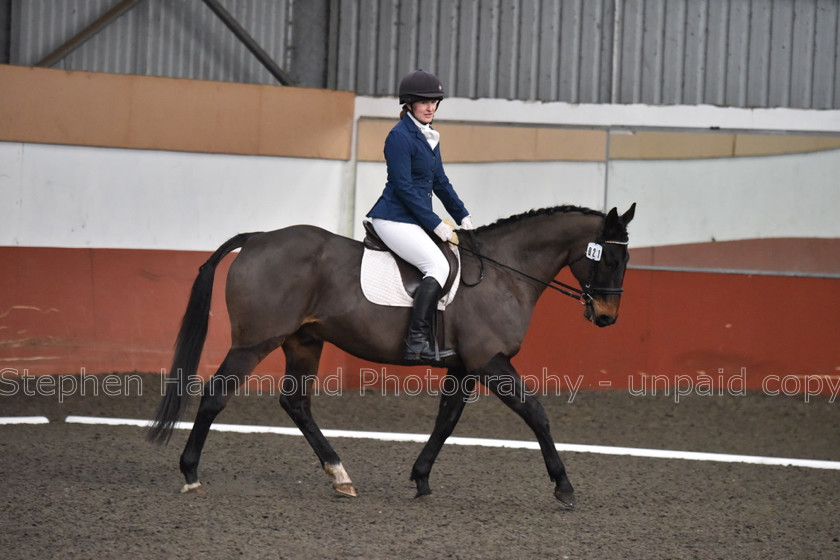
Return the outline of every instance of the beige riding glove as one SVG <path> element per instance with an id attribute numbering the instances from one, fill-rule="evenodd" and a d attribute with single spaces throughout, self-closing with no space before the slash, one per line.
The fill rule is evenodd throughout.
<path id="1" fill-rule="evenodd" d="M 458 244 L 458 240 L 454 230 L 453 226 L 445 221 L 441 221 L 441 223 L 434 229 L 434 233 L 444 242 L 450 242 L 454 244 Z"/>

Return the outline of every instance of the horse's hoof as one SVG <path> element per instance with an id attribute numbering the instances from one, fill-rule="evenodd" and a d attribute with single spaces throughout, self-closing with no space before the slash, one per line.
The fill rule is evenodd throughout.
<path id="1" fill-rule="evenodd" d="M 561 502 L 562 505 L 568 509 L 574 509 L 576 506 L 576 502 L 574 492 L 566 492 L 555 490 L 555 496 L 557 500 Z"/>
<path id="2" fill-rule="evenodd" d="M 430 490 L 426 490 L 424 491 L 419 491 L 415 494 L 414 499 L 420 501 L 420 500 L 424 501 L 432 498 L 432 491 Z"/>
<path id="3" fill-rule="evenodd" d="M 183 495 L 183 493 L 188 493 L 205 494 L 206 492 L 202 485 L 198 481 L 194 483 L 185 484 L 180 491 Z"/>
<path id="4" fill-rule="evenodd" d="M 357 497 L 356 491 L 354 487 L 351 483 L 342 483 L 334 485 L 334 490 L 339 494 L 345 496 L 353 497 Z"/>
<path id="5" fill-rule="evenodd" d="M 427 475 L 425 477 L 418 475 L 416 476 L 412 475 L 410 480 L 416 483 L 416 487 L 417 491 L 415 495 L 415 499 L 423 498 L 423 497 L 431 495 L 432 491 L 429 484 Z"/>

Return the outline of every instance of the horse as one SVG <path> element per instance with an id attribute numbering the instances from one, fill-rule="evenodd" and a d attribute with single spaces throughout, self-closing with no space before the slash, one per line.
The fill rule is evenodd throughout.
<path id="1" fill-rule="evenodd" d="M 241 249 L 229 269 L 225 288 L 232 344 L 217 372 L 203 385 L 199 407 L 178 466 L 186 481 L 181 491 L 204 492 L 197 474 L 200 456 L 212 423 L 238 388 L 268 354 L 281 346 L 287 360 L 279 402 L 311 446 L 338 494 L 356 496 L 355 488 L 340 459 L 311 416 L 309 386 L 316 375 L 325 341 L 363 360 L 385 364 L 410 365 L 402 356 L 410 308 L 370 304 L 359 285 L 363 243 L 310 225 L 297 225 L 269 232 L 240 233 L 221 245 L 198 270 L 176 341 L 173 363 L 166 381 L 166 389 L 147 436 L 151 442 L 166 443 L 186 407 L 187 386 L 194 382 L 206 335 L 216 266 L 230 251 Z M 581 300 L 584 318 L 601 328 L 613 324 L 617 319 L 628 253 L 627 225 L 635 214 L 635 203 L 622 216 L 615 207 L 606 213 L 575 206 L 546 207 L 506 218 L 461 234 L 462 286 L 439 320 L 443 347 L 457 349 L 457 354 L 434 364 L 447 369 L 433 431 L 411 469 L 410 479 L 416 483 L 416 498 L 431 494 L 429 476 L 437 456 L 457 423 L 478 382 L 485 386 L 526 422 L 536 436 L 557 500 L 568 509 L 576 506 L 574 490 L 553 441 L 543 407 L 525 385 L 510 361 L 519 351 L 538 298 L 550 286 Z M 555 276 L 567 265 L 581 287 L 564 290 L 553 284 Z"/>

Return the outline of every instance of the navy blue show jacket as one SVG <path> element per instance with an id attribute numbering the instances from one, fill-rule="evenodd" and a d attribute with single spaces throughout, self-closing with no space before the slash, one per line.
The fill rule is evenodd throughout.
<path id="1" fill-rule="evenodd" d="M 366 216 L 370 217 L 417 224 L 432 232 L 442 221 L 433 210 L 432 201 L 432 192 L 438 197 L 447 211 L 460 225 L 462 219 L 469 214 L 464 205 L 457 195 L 444 171 L 440 155 L 440 143 L 432 150 L 426 139 L 407 113 L 391 130 L 385 141 L 384 151 L 387 167 L 387 182 L 382 194 Z"/>

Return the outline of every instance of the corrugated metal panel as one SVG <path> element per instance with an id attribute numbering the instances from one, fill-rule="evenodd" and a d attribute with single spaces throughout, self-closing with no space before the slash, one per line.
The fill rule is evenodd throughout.
<path id="1" fill-rule="evenodd" d="M 8 64 L 10 60 L 10 49 L 11 39 L 10 35 L 11 25 L 11 0 L 0 0 L 0 64 Z"/>
<path id="2" fill-rule="evenodd" d="M 337 41 L 334 87 L 371 95 L 393 94 L 402 75 L 415 68 L 423 68 L 438 73 L 450 94 L 461 97 L 483 97 L 600 102 L 609 100 L 613 0 L 361 0 L 339 0 L 333 4 L 338 11 L 335 30 Z"/>
<path id="3" fill-rule="evenodd" d="M 616 103 L 680 104 L 709 104 L 744 107 L 788 107 L 826 109 L 840 107 L 840 61 L 838 49 L 838 20 L 840 4 L 835 0 L 667 0 L 627 0 L 620 3 L 621 18 L 616 22 L 622 39 L 616 62 L 620 79 Z"/>
<path id="4" fill-rule="evenodd" d="M 49 0 L 17 1 L 12 3 L 12 28 L 11 63 L 33 65 L 72 36 L 79 32 L 90 22 L 116 3 L 110 0 L 95 0 L 59 2 Z"/>
<path id="5" fill-rule="evenodd" d="M 146 36 L 137 38 L 145 42 L 145 67 L 140 73 L 153 75 L 251 83 L 277 83 L 273 77 L 246 48 L 203 3 L 195 1 L 183 1 L 148 0 L 148 6 L 144 13 L 137 14 L 148 19 L 141 26 Z M 268 2 L 256 2 L 245 0 L 226 0 L 224 6 L 270 56 L 282 67 L 287 67 L 289 53 L 287 25 L 290 18 L 288 1 Z"/>
<path id="6" fill-rule="evenodd" d="M 197 0 L 145 0 L 60 61 L 53 67 L 69 69 L 255 83 L 276 83 L 275 79 L 246 48 L 204 4 Z M 33 65 L 119 2 L 115 0 L 18 0 L 13 3 L 13 30 L 20 30 L 13 39 L 12 63 Z M 223 5 L 281 67 L 288 64 L 291 52 L 289 31 L 292 18 L 292 0 L 224 0 Z"/>
<path id="7" fill-rule="evenodd" d="M 840 0 L 220 0 L 280 66 L 298 78 L 299 85 L 349 90 L 366 95 L 393 95 L 401 76 L 416 67 L 436 72 L 453 96 L 593 103 L 704 104 L 746 107 L 840 108 Z M 61 68 L 257 83 L 277 82 L 200 0 L 145 0 L 56 65 Z M 119 0 L 0 0 L 11 2 L 10 61 L 14 64 L 34 64 L 115 4 Z"/>
<path id="8" fill-rule="evenodd" d="M 610 100 L 614 0 L 402 0 L 340 0 L 335 3 L 338 13 L 336 30 L 338 46 L 335 78 L 330 83 L 335 87 L 372 95 L 393 94 L 401 76 L 414 68 L 424 68 L 437 73 L 444 82 L 450 95 L 462 97 L 495 97 L 519 99 L 560 100 L 575 102 L 606 102 Z"/>
<path id="9" fill-rule="evenodd" d="M 815 14 L 814 43 L 813 60 L 810 73 L 813 77 L 813 85 L 810 97 L 810 103 L 803 103 L 802 107 L 825 108 L 840 108 L 840 35 L 840 5 L 834 0 L 819 0 L 816 4 Z M 800 64 L 797 58 L 796 65 Z"/>
<path id="10" fill-rule="evenodd" d="M 754 107 L 840 108 L 840 53 L 838 49 L 838 20 L 840 5 L 836 0 L 585 0 L 360 0 L 336 0 L 336 72 L 329 82 L 334 87 L 371 95 L 393 94 L 401 74 L 421 67 L 438 73 L 451 95 L 462 97 L 488 97 L 592 103 L 707 104 Z"/>

